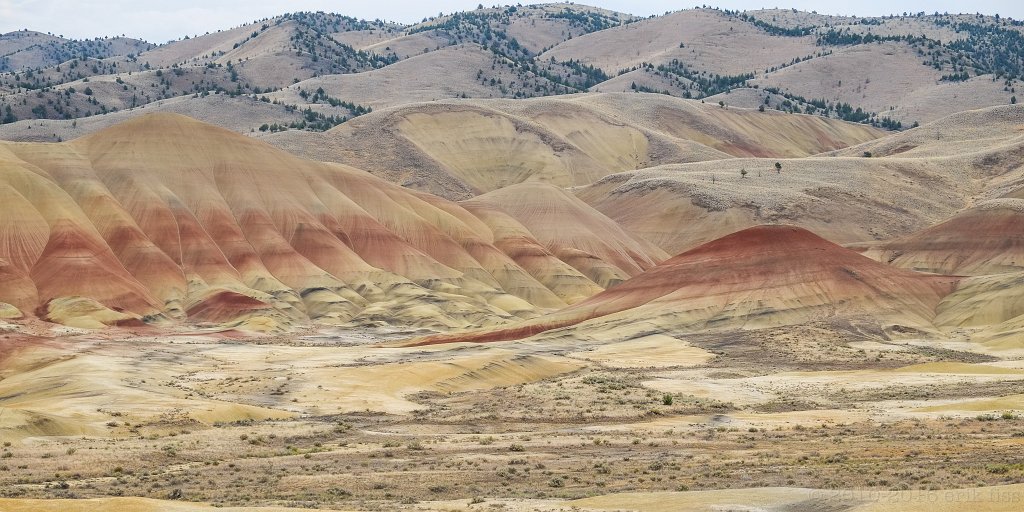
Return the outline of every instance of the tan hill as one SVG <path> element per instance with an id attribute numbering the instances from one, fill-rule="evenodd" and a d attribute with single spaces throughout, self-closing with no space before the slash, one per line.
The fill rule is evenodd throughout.
<path id="1" fill-rule="evenodd" d="M 94 51 L 83 49 L 24 73 L 0 73 L 0 90 L 12 94 L 0 102 L 0 110 L 12 107 L 14 119 L 42 119 L 83 118 L 179 96 L 223 91 L 235 94 L 259 94 L 271 92 L 313 77 L 333 77 L 328 86 L 343 75 L 377 70 L 407 59 L 442 50 L 444 54 L 350 81 L 340 80 L 343 91 L 334 97 L 339 100 L 377 106 L 384 100 L 390 104 L 469 95 L 477 97 L 517 97 L 559 94 L 580 89 L 570 85 L 559 85 L 537 74 L 554 73 L 561 82 L 562 64 L 547 64 L 544 71 L 529 62 L 537 53 L 566 39 L 627 21 L 633 17 L 593 8 L 542 5 L 519 9 L 486 9 L 439 18 L 417 26 L 404 27 L 378 21 L 370 22 L 330 13 L 290 13 L 195 37 L 187 37 L 155 47 L 148 45 L 133 52 Z M 14 50 L 38 48 L 34 41 L 45 36 L 34 33 L 12 33 L 8 45 Z M 396 90 L 385 99 L 378 91 L 413 80 L 424 92 L 407 96 Z M 446 63 L 449 78 L 460 75 L 461 80 L 437 81 L 436 64 Z M 118 39 L 102 40 L 102 45 L 116 46 Z M 565 69 L 573 82 L 577 70 Z M 350 115 L 346 112 L 331 112 L 339 118 Z M 88 87 L 96 93 L 81 94 Z"/>
<path id="2" fill-rule="evenodd" d="M 609 27 L 634 21 L 639 18 L 630 14 L 582 4 L 549 3 L 523 6 L 516 11 L 517 16 L 509 17 L 506 32 L 524 48 L 530 52 L 538 54 L 566 40 Z"/>
<path id="3" fill-rule="evenodd" d="M 53 56 L 24 58 L 38 63 L 35 68 L 0 74 L 0 121 L 83 118 L 175 97 L 220 92 L 242 95 L 272 94 L 299 109 L 309 108 L 338 122 L 356 113 L 324 105 L 343 102 L 379 108 L 450 97 L 515 98 L 558 95 L 570 92 L 653 92 L 688 98 L 708 98 L 736 105 L 814 114 L 892 128 L 904 128 L 962 110 L 1010 103 L 1024 73 L 1019 60 L 1007 56 L 1024 48 L 1017 25 L 994 17 L 939 14 L 873 18 L 827 16 L 791 10 L 739 11 L 698 8 L 643 19 L 574 3 L 483 8 L 433 17 L 415 25 L 359 20 L 338 14 L 301 12 L 282 15 L 207 34 L 187 37 L 155 47 L 118 38 L 76 42 L 28 32 L 10 33 L 0 46 L 13 52 L 7 59 L 42 51 Z M 734 101 L 724 93 L 751 88 L 770 89 L 768 103 L 754 104 L 750 91 Z M 328 90 L 331 98 L 297 99 L 300 91 Z M 323 120 L 294 128 L 323 130 Z M 293 123 L 284 115 L 278 123 Z M 83 94 L 87 86 L 96 94 Z"/>
<path id="4" fill-rule="evenodd" d="M 896 14 L 879 18 L 868 18 L 852 16 L 828 15 L 794 9 L 759 9 L 744 12 L 750 17 L 775 27 L 790 29 L 827 26 L 857 34 L 865 35 L 869 33 L 878 36 L 910 35 L 915 36 L 923 35 L 933 40 L 949 42 L 967 37 L 948 26 L 937 24 L 932 16 L 917 16 L 916 13 L 904 16 Z M 961 17 L 953 14 L 948 18 L 957 19 Z"/>
<path id="5" fill-rule="evenodd" d="M 10 55 L 35 47 L 40 47 L 49 44 L 60 44 L 64 39 L 52 34 L 46 34 L 36 31 L 21 30 L 9 32 L 4 34 L 0 34 L 0 51 L 5 55 Z"/>
<path id="6" fill-rule="evenodd" d="M 589 89 L 594 92 L 642 92 L 666 94 L 678 97 L 684 97 L 692 81 L 676 76 L 667 76 L 654 72 L 650 68 L 642 67 L 642 68 L 624 73 L 595 85 Z M 757 108 L 758 104 L 754 104 L 752 108 Z"/>
<path id="7" fill-rule="evenodd" d="M 915 159 L 942 157 L 992 167 L 999 162 L 1004 162 L 1005 167 L 1012 168 L 1012 162 L 1006 162 L 1001 153 L 1011 153 L 1024 143 L 1024 106 L 1005 105 L 956 113 L 942 118 L 919 128 L 902 132 L 870 142 L 836 151 L 832 154 L 843 156 L 860 156 L 869 151 L 873 157 L 885 157 Z M 992 175 L 990 171 L 981 175 Z"/>
<path id="8" fill-rule="evenodd" d="M 529 54 L 538 54 L 564 41 L 590 33 L 637 20 L 633 15 L 582 4 L 552 3 L 499 7 L 479 7 L 473 10 L 438 16 L 408 27 L 407 34 L 430 34 L 455 42 L 476 41 L 482 44 L 494 42 L 513 51 L 525 50 Z M 514 45 L 506 46 L 502 40 L 515 41 Z M 495 32 L 505 35 L 496 37 L 499 41 L 493 41 Z"/>
<path id="9" fill-rule="evenodd" d="M 612 175 L 575 191 L 578 196 L 634 234 L 649 241 L 670 253 L 682 251 L 739 229 L 766 223 L 789 223 L 805 227 L 833 241 L 846 244 L 886 241 L 910 235 L 947 220 L 979 201 L 1017 196 L 1024 186 L 1020 165 L 1020 148 L 1024 141 L 1019 128 L 1024 120 L 1024 107 L 1013 105 L 955 114 L 924 126 L 819 156 L 797 159 L 736 159 L 669 165 Z M 675 220 L 682 216 L 690 220 L 681 228 Z M 776 171 L 774 163 L 782 164 L 781 172 Z"/>
<path id="10" fill-rule="evenodd" d="M 792 65 L 751 82 L 762 87 L 774 87 L 810 98 L 839 101 L 845 98 L 856 98 L 855 104 L 873 111 L 880 111 L 898 103 L 902 96 L 922 85 L 936 85 L 942 75 L 942 71 L 922 65 L 921 58 L 909 44 L 893 42 L 885 42 L 878 44 L 845 46 L 837 49 L 831 54 Z"/>
<path id="11" fill-rule="evenodd" d="M 635 172 L 612 175 L 575 192 L 580 198 L 617 222 L 627 231 L 645 239 L 670 253 L 680 252 L 740 229 L 767 223 L 785 223 L 798 225 L 838 243 L 850 243 L 892 238 L 924 228 L 946 219 L 962 208 L 977 189 L 955 177 L 935 172 L 931 162 L 857 158 L 816 158 L 797 159 L 735 159 L 663 166 Z M 680 226 L 679 218 L 688 220 Z"/>
<path id="12" fill-rule="evenodd" d="M 450 328 L 505 322 L 515 316 L 530 317 L 566 302 L 541 282 L 551 281 L 548 268 L 525 269 L 492 243 L 500 237 L 483 221 L 457 205 L 438 198 L 409 191 L 350 167 L 305 161 L 257 141 L 177 115 L 163 114 L 141 117 L 65 144 L 3 144 L 3 219 L 7 219 L 0 247 L 0 301 L 16 306 L 22 313 L 81 326 L 167 318 L 221 325 L 243 324 L 251 328 L 284 328 L 297 323 L 389 323 Z M 550 261 L 569 267 L 579 265 L 583 271 L 624 266 L 627 274 L 654 263 L 642 245 L 624 235 L 620 249 L 579 238 L 575 252 L 567 244 Z M 596 237 L 609 222 L 568 195 L 561 199 L 579 214 L 578 221 Z M 525 233 L 534 240 L 551 239 L 551 232 Z"/>
<path id="13" fill-rule="evenodd" d="M 331 97 L 377 109 L 392 106 L 462 97 L 481 98 L 517 97 L 527 91 L 543 90 L 549 93 L 568 91 L 565 87 L 538 76 L 505 65 L 495 66 L 498 61 L 494 54 L 475 44 L 471 43 L 419 54 L 384 68 L 361 73 L 334 75 L 310 78 L 268 97 L 290 104 L 303 104 L 303 99 L 299 95 L 300 91 L 312 92 L 321 89 Z M 390 92 L 385 95 L 380 92 L 385 90 Z M 446 79 L 437 80 L 441 75 Z"/>
<path id="14" fill-rule="evenodd" d="M 165 68 L 177 64 L 193 62 L 205 64 L 214 61 L 229 51 L 234 50 L 234 45 L 248 38 L 254 31 L 258 32 L 262 27 L 263 23 L 254 22 L 223 30 L 207 34 L 175 40 L 151 50 L 140 56 L 143 61 L 149 63 L 152 68 Z"/>
<path id="15" fill-rule="evenodd" d="M 466 333 L 438 335 L 417 340 L 416 344 L 495 341 L 523 338 L 554 329 L 576 326 L 580 331 L 610 332 L 640 320 L 644 321 L 637 331 L 654 328 L 661 331 L 685 332 L 773 326 L 845 319 L 887 329 L 895 325 L 934 330 L 933 322 L 939 302 L 954 289 L 957 278 L 919 274 L 888 266 L 836 245 L 802 229 L 789 226 L 761 226 L 740 231 L 678 255 L 628 281 L 552 315 L 507 328 Z"/>
<path id="16" fill-rule="evenodd" d="M 738 75 L 765 69 L 765 65 L 776 65 L 813 54 L 818 50 L 813 37 L 791 38 L 776 37 L 735 17 L 714 9 L 695 9 L 675 12 L 575 38 L 559 45 L 541 55 L 541 61 L 552 57 L 561 62 L 573 59 L 596 66 L 611 75 L 647 63 L 664 64 L 676 59 L 692 69 L 723 75 Z"/>
<path id="17" fill-rule="evenodd" d="M 247 76 L 249 82 L 261 85 L 260 81 L 275 84 L 279 87 L 290 83 L 296 77 L 301 79 L 324 73 L 342 73 L 373 68 L 373 54 L 358 54 L 352 47 L 334 38 L 333 34 L 344 31 L 384 27 L 379 24 L 328 13 L 296 12 L 253 22 L 222 31 L 174 41 L 138 55 L 138 60 L 150 64 L 151 68 L 162 68 L 217 65 L 225 65 L 230 61 L 238 66 L 239 75 Z"/>
<path id="18" fill-rule="evenodd" d="M 864 126 L 816 117 L 731 109 L 659 95 L 621 94 L 592 94 L 518 101 L 484 100 L 433 102 L 373 112 L 323 134 L 288 132 L 271 136 L 269 140 L 280 147 L 312 159 L 341 162 L 370 171 L 397 183 L 457 200 L 522 182 L 537 181 L 564 187 L 586 185 L 612 173 L 669 163 L 724 159 L 733 156 L 804 156 L 880 137 L 883 132 Z M 392 150 L 380 153 L 381 144 L 387 144 Z"/>
<path id="19" fill-rule="evenodd" d="M 788 111 L 784 103 L 786 99 L 783 95 L 752 87 L 745 87 L 731 90 L 711 96 L 705 99 L 706 102 L 716 104 L 720 101 L 729 107 L 735 107 L 744 108 L 777 110 Z"/>
<path id="20" fill-rule="evenodd" d="M 929 122 L 956 112 L 1009 103 L 1013 93 L 1004 89 L 1004 83 L 990 75 L 977 76 L 965 82 L 944 82 L 939 79 L 948 72 L 924 65 L 918 49 L 906 43 L 886 42 L 879 44 L 866 44 L 838 48 L 831 54 L 792 65 L 749 82 L 762 88 L 774 88 L 809 99 L 822 99 L 832 103 L 846 102 L 872 112 L 901 121 L 908 126 L 914 122 Z"/>
<path id="21" fill-rule="evenodd" d="M 188 37 L 159 46 L 99 61 L 74 54 L 58 61 L 44 69 L 0 74 L 0 84 L 11 92 L 0 100 L 0 119 L 8 124 L 7 108 L 14 120 L 83 118 L 147 104 L 164 99 L 221 92 L 236 95 L 253 95 L 276 90 L 317 75 L 372 70 L 394 62 L 398 57 L 357 50 L 333 38 L 330 34 L 341 30 L 362 28 L 376 25 L 343 16 L 323 13 L 293 13 L 202 36 Z M 351 114 L 346 110 L 338 110 L 338 118 Z"/>
<path id="22" fill-rule="evenodd" d="M 629 89 L 688 97 L 708 97 L 751 85 L 785 94 L 789 101 L 768 104 L 790 111 L 794 102 L 798 111 L 880 123 L 887 118 L 909 127 L 914 122 L 927 122 L 954 112 L 1010 103 L 1021 72 L 1000 69 L 994 48 L 1009 46 L 1011 52 L 1020 50 L 1020 36 L 998 19 L 952 15 L 869 18 L 848 18 L 785 10 L 754 11 L 741 13 L 711 9 L 681 11 L 622 26 L 607 29 L 561 43 L 539 57 L 565 61 L 574 60 L 600 68 L 611 78 L 590 89 L 600 91 L 621 91 Z M 835 108 L 844 103 L 863 110 L 864 117 L 840 112 Z M 1000 42 L 988 46 L 979 42 L 984 37 L 1000 38 Z"/>
<path id="23" fill-rule="evenodd" d="M 332 37 L 359 50 L 372 52 L 380 54 L 394 54 L 400 59 L 405 59 L 433 51 L 450 44 L 450 40 L 442 34 L 435 31 L 428 31 L 409 34 L 400 28 L 384 26 L 361 30 L 353 30 L 334 33 Z"/>

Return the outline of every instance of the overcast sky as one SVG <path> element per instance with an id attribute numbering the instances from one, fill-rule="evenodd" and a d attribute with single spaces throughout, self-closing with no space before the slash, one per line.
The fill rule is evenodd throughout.
<path id="1" fill-rule="evenodd" d="M 158 43 L 188 35 L 201 34 L 288 12 L 324 10 L 369 19 L 382 19 L 410 23 L 438 13 L 476 8 L 480 0 L 376 0 L 372 1 L 282 0 L 0 0 L 0 32 L 8 32 L 25 28 L 77 38 L 124 34 Z M 1024 0 L 977 0 L 972 2 L 937 0 L 864 0 L 841 2 L 819 2 L 804 0 L 723 0 L 710 4 L 724 8 L 745 10 L 769 7 L 796 8 L 830 14 L 848 14 L 862 16 L 897 14 L 903 12 L 978 12 L 1024 19 Z M 667 11 L 693 7 L 695 3 L 678 1 L 638 0 L 593 0 L 586 3 L 639 15 L 661 14 Z"/>

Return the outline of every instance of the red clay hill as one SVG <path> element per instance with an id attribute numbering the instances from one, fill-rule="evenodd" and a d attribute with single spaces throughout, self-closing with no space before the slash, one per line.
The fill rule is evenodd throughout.
<path id="1" fill-rule="evenodd" d="M 886 265 L 825 240 L 802 228 L 779 225 L 765 225 L 742 230 L 678 255 L 613 288 L 547 317 L 522 323 L 510 328 L 426 337 L 413 341 L 415 345 L 455 342 L 485 342 L 519 339 L 554 329 L 582 324 L 609 329 L 636 319 L 668 329 L 740 328 L 799 323 L 837 317 L 870 316 L 878 322 L 930 328 L 937 304 L 956 286 L 957 278 L 922 274 Z"/>
<path id="2" fill-rule="evenodd" d="M 865 254 L 897 266 L 928 272 L 974 276 L 1000 273 L 1024 271 L 1024 199 L 1007 197 L 983 202 L 958 214 L 946 221 L 914 234 L 891 241 L 869 250 Z M 1024 192 L 1018 192 L 1014 194 L 1024 196 Z"/>

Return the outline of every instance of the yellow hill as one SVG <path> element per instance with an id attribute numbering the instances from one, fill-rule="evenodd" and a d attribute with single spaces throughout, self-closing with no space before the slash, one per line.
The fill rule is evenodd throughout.
<path id="1" fill-rule="evenodd" d="M 884 134 L 872 128 L 818 117 L 732 109 L 658 95 L 620 94 L 589 94 L 524 100 L 455 100 L 411 105 L 379 111 L 358 118 L 324 134 L 285 132 L 268 138 L 275 145 L 312 159 L 350 164 L 409 187 L 459 200 L 517 183 L 539 181 L 562 187 L 588 185 L 609 174 L 672 163 L 725 159 L 731 156 L 801 157 L 869 141 Z M 377 151 L 385 143 L 391 151 Z"/>

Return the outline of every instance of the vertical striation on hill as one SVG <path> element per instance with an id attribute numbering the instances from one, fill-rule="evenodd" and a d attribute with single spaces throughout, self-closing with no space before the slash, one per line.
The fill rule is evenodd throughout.
<path id="1" fill-rule="evenodd" d="M 170 319 L 229 325 L 260 317 L 251 324 L 284 328 L 294 323 L 387 323 L 440 328 L 483 326 L 531 316 L 566 304 L 548 268 L 518 264 L 521 255 L 497 244 L 496 228 L 457 204 L 426 194 L 412 192 L 351 167 L 305 161 L 260 142 L 177 115 L 161 114 L 142 117 L 66 144 L 5 144 L 0 147 L 3 224 L 0 233 L 0 299 L 24 312 L 59 321 L 63 305 L 81 303 L 54 300 L 82 296 L 129 318 Z M 590 267 L 627 265 L 620 254 L 580 242 L 573 253 L 553 254 L 566 269 L 588 260 Z M 635 246 L 629 257 L 648 267 L 660 253 Z M 587 296 L 617 281 L 609 279 L 582 290 Z M 567 194 L 562 200 L 578 209 L 580 202 Z M 569 222 L 589 222 L 585 216 Z"/>

